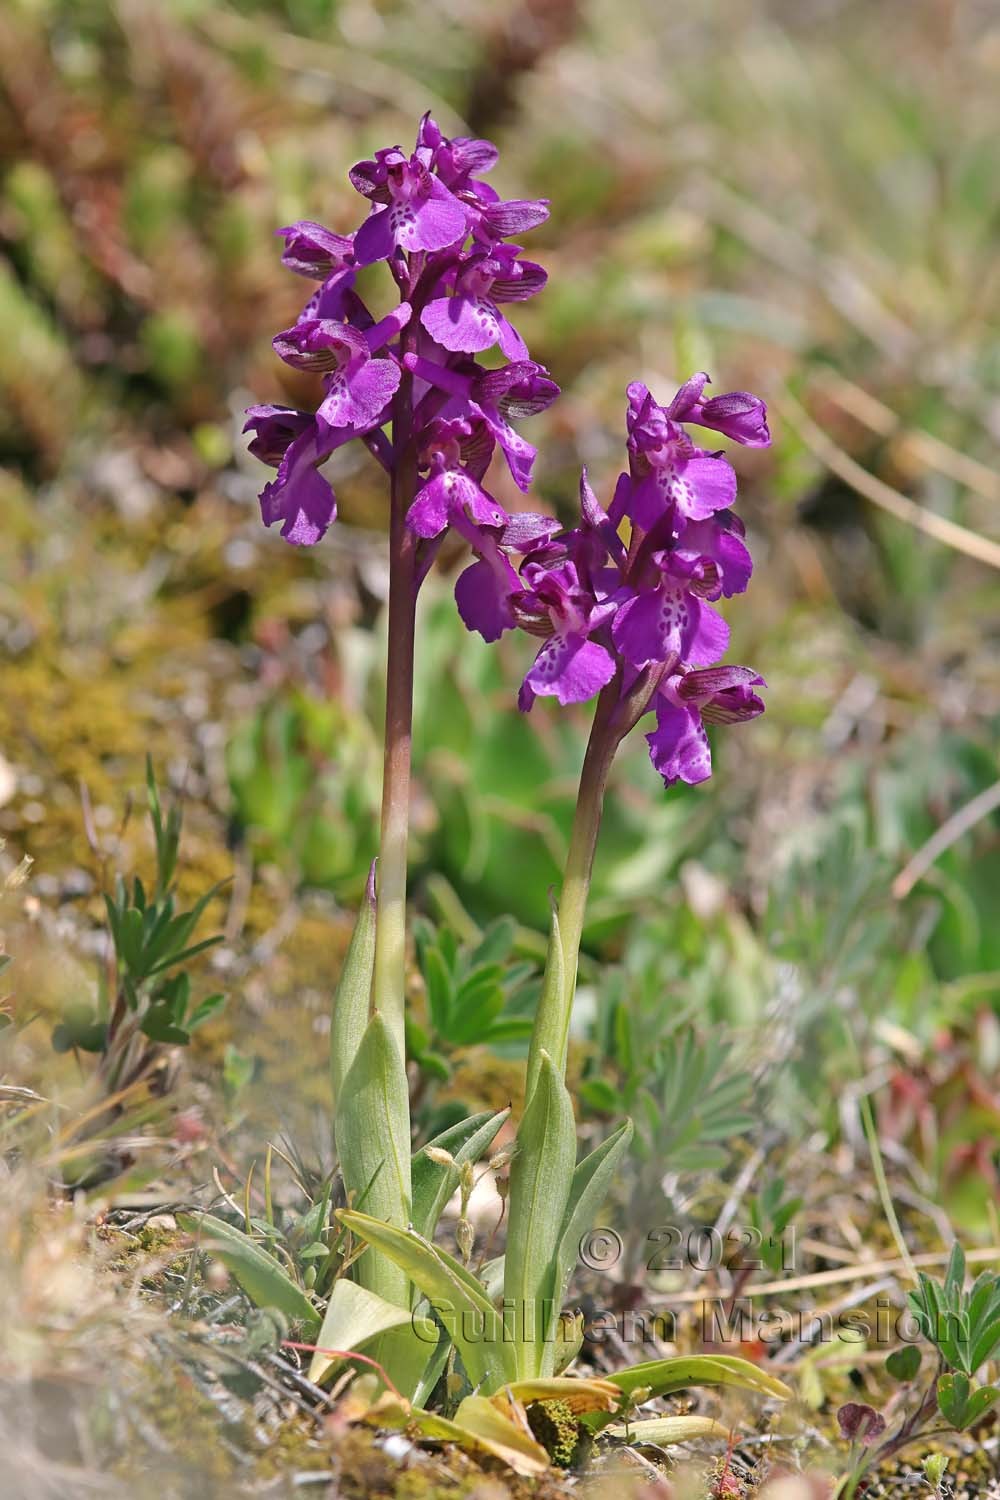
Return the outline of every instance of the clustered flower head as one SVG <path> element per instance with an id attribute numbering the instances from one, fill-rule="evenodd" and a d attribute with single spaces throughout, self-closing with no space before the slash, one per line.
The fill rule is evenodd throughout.
<path id="1" fill-rule="evenodd" d="M 729 645 L 729 628 L 714 602 L 745 591 L 753 568 L 742 524 L 730 508 L 736 493 L 736 475 L 723 454 L 698 448 L 684 423 L 698 424 L 751 447 L 770 443 L 764 403 L 746 392 L 704 398 L 708 377 L 699 373 L 685 384 L 667 407 L 658 404 L 643 384 L 628 388 L 627 423 L 629 470 L 621 474 L 608 510 L 603 509 L 583 472 L 579 525 L 566 531 L 545 517 L 517 515 L 506 525 L 482 528 L 475 548 L 479 557 L 459 579 L 455 597 L 464 622 L 488 641 L 517 626 L 542 640 L 520 689 L 519 706 L 529 712 L 537 696 L 554 696 L 562 705 L 586 700 L 614 684 L 623 731 L 646 712 L 655 713 L 655 727 L 646 735 L 653 764 L 668 787 L 680 780 L 694 785 L 711 775 L 711 755 L 704 724 L 742 721 L 763 713 L 762 678 L 748 667 L 719 665 Z"/>
<path id="2" fill-rule="evenodd" d="M 528 488 L 535 451 L 510 425 L 510 416 L 543 410 L 558 394 L 558 387 L 529 356 L 527 347 L 503 309 L 542 290 L 547 273 L 509 241 L 546 220 L 548 204 L 540 200 L 504 201 L 482 178 L 495 164 L 498 150 L 487 140 L 445 138 L 429 114 L 422 121 L 412 154 L 393 146 L 356 165 L 349 174 L 354 187 L 369 203 L 369 212 L 354 234 L 344 236 L 308 220 L 280 229 L 285 244 L 282 261 L 290 271 L 319 283 L 293 326 L 277 334 L 272 347 L 289 366 L 321 376 L 324 395 L 314 413 L 270 405 L 253 406 L 246 413 L 252 453 L 278 471 L 260 496 L 264 524 L 281 523 L 281 535 L 294 545 L 314 545 L 336 517 L 335 493 L 320 468 L 336 449 L 359 438 L 389 472 L 414 455 L 426 480 L 411 513 L 415 532 L 429 540 L 466 517 L 496 525 L 507 516 L 482 488 L 482 479 L 498 443 L 520 488 Z M 356 290 L 357 270 L 384 261 L 398 289 L 399 304 L 388 316 L 376 321 Z M 496 348 L 509 363 L 485 371 L 475 357 Z M 406 407 L 393 401 L 406 381 Z"/>
<path id="3" fill-rule="evenodd" d="M 274 350 L 289 366 L 321 376 L 324 395 L 313 413 L 265 404 L 247 410 L 251 452 L 278 471 L 260 496 L 263 519 L 296 546 L 317 543 L 336 516 L 335 494 L 320 468 L 336 449 L 359 438 L 387 471 L 417 473 L 406 520 L 418 552 L 418 585 L 449 528 L 466 538 L 476 558 L 457 579 L 456 600 L 464 624 L 491 642 L 515 627 L 539 638 L 540 645 L 520 688 L 519 707 L 528 712 L 539 695 L 576 704 L 608 689 L 623 733 L 649 711 L 656 725 L 647 735 L 652 763 L 667 784 L 703 782 L 712 772 L 705 724 L 742 721 L 763 713 L 762 678 L 748 667 L 722 665 L 730 630 L 714 604 L 746 589 L 753 568 L 742 523 L 733 512 L 737 476 L 722 452 L 697 446 L 688 424 L 754 448 L 770 443 L 764 403 L 745 391 L 707 397 L 708 376 L 694 374 L 665 407 L 639 382 L 627 388 L 627 465 L 605 511 L 583 473 L 579 525 L 567 530 L 555 519 L 528 511 L 508 514 L 486 487 L 487 470 L 498 447 L 519 490 L 528 491 L 536 452 L 511 423 L 544 410 L 560 393 L 547 371 L 533 359 L 505 309 L 538 293 L 547 273 L 510 241 L 546 220 L 549 208 L 543 200 L 503 200 L 483 178 L 497 162 L 497 148 L 485 140 L 445 138 L 429 114 L 421 121 L 413 153 L 390 147 L 352 168 L 350 181 L 371 207 L 356 232 L 345 237 L 308 220 L 281 229 L 287 269 L 319 283 L 294 325 L 275 336 Z M 376 321 L 355 289 L 358 269 L 385 262 L 400 297 L 392 313 Z"/>

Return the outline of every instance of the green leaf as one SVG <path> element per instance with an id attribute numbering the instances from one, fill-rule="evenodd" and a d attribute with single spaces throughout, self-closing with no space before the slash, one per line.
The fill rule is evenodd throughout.
<path id="1" fill-rule="evenodd" d="M 379 1012 L 375 1012 L 368 1024 L 344 1082 L 334 1121 L 337 1153 L 349 1201 L 359 1201 L 363 1193 L 366 1212 L 401 1229 L 411 1218 L 409 1099 L 405 1069 L 388 1026 Z M 367 1288 L 404 1307 L 409 1307 L 409 1285 L 396 1264 L 387 1265 L 376 1255 L 365 1254 L 354 1267 L 355 1278 Z"/>
<path id="2" fill-rule="evenodd" d="M 599 1077 L 583 1080 L 577 1090 L 578 1096 L 588 1108 L 601 1113 L 612 1114 L 620 1110 L 621 1106 L 620 1094 L 608 1080 Z"/>
<path id="3" fill-rule="evenodd" d="M 937 1401 L 939 1410 L 946 1420 L 957 1430 L 962 1430 L 971 1388 L 969 1379 L 965 1374 L 957 1372 L 940 1376 L 937 1388 Z"/>
<path id="4" fill-rule="evenodd" d="M 559 1237 L 552 1291 L 554 1321 L 558 1319 L 577 1258 L 581 1238 L 593 1225 L 597 1213 L 605 1199 L 615 1171 L 633 1136 L 632 1121 L 626 1120 L 615 1133 L 579 1163 L 574 1172 Z M 553 1341 L 549 1346 L 553 1360 L 558 1354 Z M 551 1375 L 552 1370 L 542 1370 Z"/>
<path id="5" fill-rule="evenodd" d="M 981 1331 L 977 1330 L 971 1351 L 969 1363 L 970 1373 L 974 1373 L 989 1359 L 993 1358 L 996 1352 L 1000 1347 L 1000 1317 L 993 1322 L 985 1326 Z"/>
<path id="6" fill-rule="evenodd" d="M 276 1308 L 292 1320 L 312 1330 L 319 1325 L 319 1315 L 305 1293 L 285 1272 L 273 1257 L 243 1232 L 210 1214 L 178 1214 L 178 1223 L 185 1231 L 199 1237 L 200 1248 L 212 1253 L 224 1264 L 256 1306 Z"/>
<path id="7" fill-rule="evenodd" d="M 603 1428 L 603 1435 L 625 1440 L 632 1444 L 646 1443 L 661 1446 L 692 1441 L 697 1439 L 713 1437 L 725 1440 L 729 1438 L 731 1429 L 708 1417 L 698 1416 L 653 1417 L 631 1422 L 614 1422 Z"/>
<path id="8" fill-rule="evenodd" d="M 962 1424 L 962 1430 L 967 1430 L 975 1424 L 1000 1398 L 1000 1388 L 989 1385 L 974 1390 L 968 1400 L 964 1412 Z"/>
<path id="9" fill-rule="evenodd" d="M 459 1352 L 471 1384 L 489 1393 L 516 1377 L 514 1346 L 505 1338 L 501 1318 L 479 1282 L 458 1261 L 411 1230 L 401 1230 L 368 1215 L 341 1209 L 337 1216 L 346 1227 L 399 1266 L 427 1298 L 436 1317 L 443 1323 Z"/>
<path id="10" fill-rule="evenodd" d="M 375 945 L 376 905 L 373 864 L 369 872 L 367 886 L 333 999 L 330 1040 L 330 1061 L 334 1103 L 339 1100 L 347 1073 L 358 1052 L 369 1020 Z"/>
<path id="11" fill-rule="evenodd" d="M 140 1022 L 140 1030 L 151 1039 L 165 1044 L 186 1045 L 191 1039 L 188 1031 L 174 1024 L 170 1007 L 154 1005 L 147 1012 Z"/>
<path id="12" fill-rule="evenodd" d="M 961 1293 L 964 1287 L 966 1268 L 966 1263 L 964 1251 L 960 1243 L 957 1241 L 953 1244 L 945 1274 L 944 1287 L 946 1297 L 953 1292 Z"/>
<path id="13" fill-rule="evenodd" d="M 529 1478 L 545 1472 L 551 1465 L 544 1447 L 496 1408 L 491 1401 L 482 1396 L 474 1395 L 465 1398 L 451 1420 L 423 1411 L 412 1412 L 413 1423 L 425 1438 L 456 1443 L 464 1448 L 484 1452 L 501 1461 L 515 1472 Z"/>
<path id="14" fill-rule="evenodd" d="M 566 1008 L 564 1004 L 565 970 L 557 910 L 553 904 L 546 964 L 528 1061 L 525 1094 L 526 1103 L 530 1104 L 541 1070 L 543 1053 L 549 1055 L 561 1075 L 565 1070 L 567 1040 L 566 1027 Z"/>
<path id="15" fill-rule="evenodd" d="M 64 1053 L 77 1048 L 84 1051 L 96 1053 L 103 1051 L 106 1042 L 107 1024 L 98 1019 L 94 1011 L 86 1007 L 75 1007 L 68 1010 L 64 1020 L 55 1026 L 52 1033 L 52 1047 L 58 1053 Z"/>
<path id="16" fill-rule="evenodd" d="M 542 1050 L 537 1083 L 519 1127 L 510 1178 L 504 1298 L 514 1307 L 518 1336 L 515 1341 L 518 1377 L 527 1378 L 543 1375 L 547 1329 L 543 1324 L 546 1300 L 554 1297 L 557 1274 L 557 1252 L 574 1174 L 576 1151 L 575 1121 L 568 1092 L 548 1053 Z"/>
<path id="17" fill-rule="evenodd" d="M 890 1353 L 885 1360 L 887 1373 L 894 1379 L 902 1383 L 908 1383 L 915 1379 L 921 1364 L 921 1355 L 919 1347 L 914 1344 L 906 1344 Z"/>
<path id="18" fill-rule="evenodd" d="M 517 932 L 517 924 L 511 916 L 500 916 L 485 931 L 482 938 L 470 955 L 470 964 L 476 967 L 486 964 L 505 961 L 513 948 Z"/>
<path id="19" fill-rule="evenodd" d="M 207 996 L 195 1009 L 187 1020 L 187 1027 L 191 1032 L 210 1020 L 225 1005 L 227 997 L 223 992 Z"/>
<path id="20" fill-rule="evenodd" d="M 409 1311 L 387 1301 L 373 1292 L 343 1277 L 334 1283 L 320 1330 L 316 1338 L 317 1349 L 311 1361 L 308 1378 L 318 1385 L 338 1362 L 336 1357 L 323 1351 L 353 1352 L 383 1333 L 409 1323 L 411 1316 Z M 433 1324 L 429 1324 L 428 1355 L 437 1343 L 437 1333 Z"/>
<path id="21" fill-rule="evenodd" d="M 427 1145 L 450 1152 L 456 1163 L 455 1167 L 434 1163 L 423 1148 L 413 1155 L 411 1168 L 412 1192 L 412 1223 L 415 1230 L 426 1238 L 432 1238 L 443 1208 L 458 1184 L 458 1167 L 466 1161 L 474 1163 L 486 1152 L 510 1113 L 509 1107 L 496 1113 L 487 1111 L 465 1120 L 438 1135 Z"/>
<path id="22" fill-rule="evenodd" d="M 428 1008 L 433 1026 L 439 1036 L 449 1037 L 451 1010 L 452 978 L 439 948 L 434 946 L 428 949 L 424 960 L 423 975 L 427 989 Z"/>
<path id="23" fill-rule="evenodd" d="M 640 1390 L 648 1390 L 650 1397 L 657 1397 L 697 1385 L 723 1385 L 737 1387 L 782 1400 L 790 1399 L 793 1393 L 783 1382 L 750 1362 L 738 1356 L 685 1356 L 641 1363 L 605 1377 L 629 1396 Z M 605 1421 L 589 1419 L 590 1425 L 605 1426 Z"/>

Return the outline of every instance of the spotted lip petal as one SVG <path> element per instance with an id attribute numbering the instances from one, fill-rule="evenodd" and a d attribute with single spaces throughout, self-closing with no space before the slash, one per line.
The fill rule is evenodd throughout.
<path id="1" fill-rule="evenodd" d="M 613 657 L 604 647 L 578 632 L 552 635 L 543 645 L 524 679 L 522 695 L 527 702 L 518 701 L 525 712 L 537 696 L 553 695 L 563 705 L 584 701 L 594 696 L 613 678 L 616 669 Z"/>

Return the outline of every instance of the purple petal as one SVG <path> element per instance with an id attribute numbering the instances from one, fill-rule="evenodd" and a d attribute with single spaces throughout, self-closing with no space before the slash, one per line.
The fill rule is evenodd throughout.
<path id="1" fill-rule="evenodd" d="M 525 360 L 512 363 L 498 370 L 483 372 L 475 384 L 475 399 L 484 404 L 496 405 L 506 418 L 514 418 L 535 415 L 546 409 L 560 395 L 560 388 L 549 376 L 546 369 L 533 361 Z"/>
<path id="2" fill-rule="evenodd" d="M 729 629 L 724 620 L 710 606 L 676 586 L 668 583 L 659 589 L 642 593 L 625 603 L 616 614 L 612 627 L 614 643 L 628 662 L 637 667 L 673 659 L 706 666 L 715 663 L 728 647 Z"/>
<path id="3" fill-rule="evenodd" d="M 536 263 L 518 260 L 515 264 L 513 274 L 494 277 L 491 294 L 497 302 L 523 301 L 537 294 L 545 285 L 548 279 L 546 271 Z"/>
<path id="4" fill-rule="evenodd" d="M 703 600 L 689 596 L 692 630 L 683 652 L 683 659 L 696 666 L 710 666 L 716 663 L 728 648 L 730 636 L 729 626 L 720 614 Z"/>
<path id="5" fill-rule="evenodd" d="M 532 469 L 537 450 L 517 433 L 508 424 L 501 422 L 492 422 L 491 426 L 504 455 L 515 483 L 522 492 L 526 492 L 530 486 Z"/>
<path id="6" fill-rule="evenodd" d="M 716 396 L 701 404 L 697 415 L 693 415 L 690 420 L 719 431 L 733 440 L 750 447 L 764 447 L 770 444 L 771 438 L 767 423 L 767 410 L 764 402 L 747 391 L 735 391 Z"/>
<path id="7" fill-rule="evenodd" d="M 275 231 L 286 240 L 281 258 L 282 264 L 297 274 L 315 279 L 322 280 L 344 267 L 352 257 L 353 247 L 351 239 L 333 232 L 315 221 L 303 220 Z"/>
<path id="8" fill-rule="evenodd" d="M 387 258 L 392 255 L 396 247 L 396 240 L 390 207 L 386 206 L 371 214 L 355 235 L 354 242 L 355 260 L 358 266 L 366 266 Z"/>
<path id="9" fill-rule="evenodd" d="M 326 396 L 317 411 L 317 417 L 332 428 L 355 427 L 362 430 L 376 423 L 400 384 L 401 373 L 394 361 L 387 359 L 375 359 L 365 362 L 356 371 L 338 370 L 328 378 Z"/>
<path id="10" fill-rule="evenodd" d="M 585 701 L 601 690 L 613 677 L 616 669 L 614 659 L 605 648 L 575 632 L 551 637 L 542 647 L 524 680 L 531 693 L 541 696 L 554 695 L 561 705 Z"/>
<path id="11" fill-rule="evenodd" d="M 497 162 L 499 155 L 498 149 L 494 143 L 488 140 L 465 137 L 455 137 L 448 142 L 453 167 L 458 174 L 467 175 L 489 172 Z"/>
<path id="12" fill-rule="evenodd" d="M 436 178 L 428 177 L 426 198 L 417 193 L 408 200 L 393 202 L 390 206 L 391 223 L 395 243 L 408 252 L 423 250 L 428 251 L 443 249 L 463 238 L 467 232 L 468 216 L 465 208 L 453 194 Z"/>
<path id="13" fill-rule="evenodd" d="M 326 373 L 337 369 L 358 354 L 367 355 L 367 345 L 363 334 L 348 325 L 331 320 L 314 318 L 304 320 L 275 336 L 272 346 L 281 359 L 293 367 L 316 373 Z"/>
<path id="14" fill-rule="evenodd" d="M 508 200 L 490 204 L 482 209 L 482 220 L 492 234 L 501 239 L 528 231 L 546 221 L 549 216 L 549 200 Z"/>
<path id="15" fill-rule="evenodd" d="M 279 468 L 277 478 L 265 487 L 260 496 L 262 519 L 267 527 L 278 520 L 282 521 L 281 535 L 293 545 L 311 546 L 318 542 L 336 516 L 336 502 L 332 488 L 316 467 L 316 441 L 314 432 L 305 433 L 290 446 Z"/>
<path id="16" fill-rule="evenodd" d="M 256 434 L 248 445 L 248 451 L 263 462 L 273 467 L 278 467 L 290 444 L 298 437 L 313 426 L 314 420 L 311 414 L 275 405 L 255 405 L 245 410 L 246 421 L 242 432 L 253 430 Z"/>
<path id="17" fill-rule="evenodd" d="M 681 514 L 692 519 L 703 519 L 722 509 L 728 509 L 735 501 L 737 485 L 735 472 L 725 459 L 700 455 L 676 466 L 670 474 L 669 491 Z"/>
<path id="18" fill-rule="evenodd" d="M 516 512 L 509 517 L 501 542 L 502 547 L 506 550 L 522 553 L 530 552 L 539 542 L 546 541 L 561 530 L 561 524 L 557 519 L 540 514 L 528 512 Z"/>
<path id="19" fill-rule="evenodd" d="M 520 589 L 518 577 L 510 565 L 498 552 L 494 559 L 482 558 L 466 569 L 457 580 L 455 591 L 456 602 L 461 619 L 469 630 L 477 632 L 489 643 L 496 640 L 515 624 L 509 603 L 511 595 Z M 506 574 L 498 564 L 506 565 Z"/>
<path id="20" fill-rule="evenodd" d="M 449 351 L 474 353 L 484 351 L 498 342 L 501 334 L 500 317 L 495 307 L 486 299 L 469 296 L 457 295 L 431 301 L 421 314 L 421 324 L 441 346 Z"/>
<path id="21" fill-rule="evenodd" d="M 666 411 L 667 417 L 675 421 L 695 420 L 687 415 L 699 401 L 705 386 L 711 381 L 706 373 L 700 372 L 691 376 L 679 389 Z"/>
<path id="22" fill-rule="evenodd" d="M 736 687 L 747 685 L 764 685 L 763 680 L 750 668 L 733 665 L 725 665 L 689 672 L 682 677 L 677 689 L 677 696 L 682 700 L 699 706 L 707 702 L 718 693 Z"/>
<path id="23" fill-rule="evenodd" d="M 505 511 L 467 475 L 457 470 L 446 470 L 431 478 L 419 491 L 407 515 L 407 524 L 417 535 L 428 539 L 437 536 L 459 515 L 466 514 L 479 526 L 503 527 L 509 519 Z"/>
<path id="24" fill-rule="evenodd" d="M 681 780 L 690 785 L 695 785 L 709 778 L 712 770 L 710 746 L 697 710 L 677 707 L 660 698 L 657 703 L 657 727 L 646 735 L 652 765 L 662 776 L 667 788 Z"/>
<path id="25" fill-rule="evenodd" d="M 499 328 L 499 342 L 501 350 L 508 359 L 515 361 L 526 360 L 528 355 L 528 348 L 521 335 L 511 323 L 494 306 L 494 311 L 497 312 Z"/>
<path id="26" fill-rule="evenodd" d="M 299 324 L 316 319 L 323 319 L 341 322 L 353 312 L 360 310 L 363 306 L 353 290 L 357 275 L 352 266 L 332 273 L 315 292 L 303 308 L 297 320 Z"/>
<path id="27" fill-rule="evenodd" d="M 742 684 L 721 691 L 701 709 L 703 721 L 720 724 L 729 724 L 749 721 L 765 712 L 765 703 L 752 689 L 752 684 Z M 762 679 L 755 677 L 753 682 L 759 685 L 764 685 Z"/>

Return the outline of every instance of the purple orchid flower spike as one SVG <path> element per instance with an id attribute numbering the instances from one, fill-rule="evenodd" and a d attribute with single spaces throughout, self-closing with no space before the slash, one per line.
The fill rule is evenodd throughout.
<path id="1" fill-rule="evenodd" d="M 668 786 L 681 779 L 693 785 L 711 775 L 711 756 L 704 724 L 741 721 L 763 713 L 762 680 L 749 668 L 717 665 L 729 645 L 729 626 L 710 602 L 744 592 L 753 569 L 742 523 L 727 506 L 735 494 L 735 475 L 720 457 L 697 449 L 679 422 L 703 414 L 705 376 L 696 376 L 683 387 L 668 409 L 657 404 L 643 385 L 629 386 L 628 435 L 631 471 L 621 475 L 608 510 L 600 504 L 584 469 L 580 480 L 580 524 L 567 532 L 545 524 L 528 529 L 521 549 L 510 546 L 515 522 L 477 548 L 480 559 L 459 579 L 460 610 L 467 625 L 493 640 L 512 623 L 544 641 L 521 687 L 518 706 L 529 711 L 537 696 L 554 696 L 562 704 L 582 701 L 607 688 L 615 697 L 603 700 L 601 724 L 620 738 L 647 712 L 656 712 L 656 727 L 648 735 L 651 759 Z M 726 408 L 708 413 L 719 421 L 733 420 L 747 441 L 762 441 L 763 404 L 743 392 Z M 474 380 L 451 368 L 441 377 L 427 361 L 417 360 L 413 372 L 469 400 L 473 389 L 482 402 L 484 385 L 507 374 L 504 370 Z M 622 528 L 631 523 L 628 546 Z M 525 554 L 516 568 L 516 550 Z"/>
<path id="2" fill-rule="evenodd" d="M 453 352 L 477 353 L 498 344 L 509 360 L 527 360 L 528 350 L 522 337 L 500 311 L 499 303 L 525 300 L 541 290 L 547 278 L 543 268 L 533 263 L 519 261 L 519 247 L 502 245 L 472 256 L 454 278 L 454 295 L 432 300 L 420 315 L 423 326 L 442 347 Z"/>
<path id="3" fill-rule="evenodd" d="M 693 786 L 709 778 L 712 770 L 711 753 L 704 722 L 731 723 L 749 720 L 764 712 L 764 703 L 753 689 L 765 685 L 762 678 L 747 667 L 729 666 L 700 671 L 684 671 L 673 674 L 661 682 L 655 699 L 656 727 L 646 735 L 652 765 L 662 775 L 667 788 L 680 780 Z"/>
<path id="4" fill-rule="evenodd" d="M 399 147 L 378 151 L 374 159 L 358 163 L 350 172 L 353 186 L 378 206 L 354 237 L 355 264 L 362 266 L 389 258 L 397 249 L 407 252 L 442 250 L 464 239 L 468 230 L 468 214 L 463 205 L 439 177 L 433 175 L 419 153 L 407 158 Z"/>

